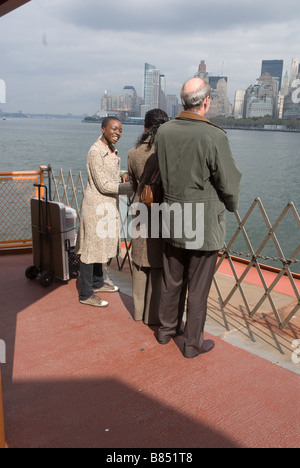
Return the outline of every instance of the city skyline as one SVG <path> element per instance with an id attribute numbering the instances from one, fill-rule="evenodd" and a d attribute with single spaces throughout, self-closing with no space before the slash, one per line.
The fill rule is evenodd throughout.
<path id="1" fill-rule="evenodd" d="M 210 74 L 228 76 L 228 97 L 233 105 L 235 92 L 240 89 L 245 89 L 259 77 L 262 60 L 284 60 L 283 74 L 290 69 L 291 57 L 299 57 L 300 33 L 297 20 L 300 12 L 299 1 L 287 0 L 283 7 L 268 0 L 262 3 L 257 0 L 241 2 L 234 0 L 226 3 L 216 0 L 212 16 L 210 5 L 187 0 L 184 4 L 178 0 L 159 2 L 155 0 L 150 4 L 143 0 L 117 0 L 110 6 L 96 0 L 40 0 L 30 2 L 19 9 L 1 18 L 0 37 L 1 44 L 0 65 L 0 79 L 5 80 L 7 89 L 7 103 L 2 106 L 6 112 L 16 112 L 21 109 L 29 113 L 55 113 L 92 114 L 98 106 L 99 100 L 105 89 L 119 95 L 126 84 L 134 86 L 138 94 L 142 96 L 144 74 L 143 66 L 145 62 L 155 65 L 166 77 L 167 93 L 178 95 L 183 82 L 194 75 L 201 59 L 205 60 Z M 186 11 L 193 12 L 187 16 Z"/>
<path id="2" fill-rule="evenodd" d="M 228 89 L 228 77 L 210 75 L 207 71 L 207 65 L 205 60 L 201 60 L 197 72 L 193 75 L 207 81 L 211 86 L 211 94 L 212 100 L 208 116 L 209 118 L 218 117 L 253 118 L 251 117 L 300 118 L 300 108 L 293 98 L 295 80 L 300 80 L 300 67 L 298 58 L 293 58 L 291 62 L 290 73 L 286 72 L 283 78 L 283 60 L 262 60 L 260 76 L 254 84 L 250 84 L 245 90 L 237 90 L 233 104 L 229 101 L 227 93 Z M 181 105 L 179 96 L 168 94 L 165 75 L 152 64 L 144 63 L 144 79 L 143 98 L 138 96 L 134 87 L 129 85 L 124 86 L 122 95 L 110 95 L 106 90 L 101 100 L 101 107 L 97 114 L 98 118 L 108 115 L 118 115 L 122 120 L 126 117 L 143 118 L 149 109 L 160 108 L 168 113 L 170 118 L 175 118 L 181 109 Z"/>
<path id="3" fill-rule="evenodd" d="M 295 79 L 300 78 L 300 63 L 298 58 L 293 58 L 291 62 L 290 73 L 286 72 L 283 77 L 284 61 L 279 59 L 267 60 L 261 60 L 261 74 L 254 84 L 250 84 L 245 90 L 236 90 L 233 103 L 228 98 L 228 77 L 223 75 L 215 76 L 207 72 L 207 64 L 202 59 L 194 76 L 202 77 L 210 83 L 212 90 L 212 103 L 208 118 L 220 116 L 227 117 L 233 116 L 239 118 L 271 116 L 283 118 L 300 117 L 299 105 L 293 105 L 291 94 L 293 93 L 292 84 Z M 125 115 L 143 118 L 148 110 L 155 108 L 160 108 L 167 112 L 170 118 L 174 118 L 181 109 L 180 94 L 168 94 L 165 75 L 152 64 L 144 63 L 144 74 L 142 96 L 139 96 L 134 86 L 125 84 L 121 94 L 111 94 L 106 89 L 100 100 L 100 108 L 92 114 L 101 117 L 115 113 L 119 115 L 123 119 Z M 6 103 L 5 82 L 0 79 L 0 104 Z M 284 109 L 285 99 L 291 101 L 287 107 L 292 108 L 292 114 L 285 114 Z M 248 105 L 245 101 L 245 96 L 248 100 Z M 0 114 L 4 110 L 0 108 Z M 32 114 L 25 111 L 25 114 Z M 18 112 L 23 113 L 23 109 Z"/>

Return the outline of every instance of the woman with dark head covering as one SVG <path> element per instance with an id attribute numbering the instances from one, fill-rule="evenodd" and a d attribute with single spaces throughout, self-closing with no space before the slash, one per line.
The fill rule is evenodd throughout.
<path id="1" fill-rule="evenodd" d="M 151 238 L 149 231 L 147 238 L 138 237 L 132 240 L 133 283 L 134 320 L 139 321 L 143 320 L 146 325 L 158 325 L 158 313 L 161 287 L 163 242 L 161 238 Z M 128 160 L 128 172 L 131 185 L 135 194 L 134 203 L 141 203 L 141 194 L 144 184 L 148 182 L 152 174 L 155 169 L 157 162 L 154 143 L 157 132 L 160 126 L 169 120 L 167 114 L 163 111 L 159 109 L 154 109 L 147 112 L 144 125 L 145 129 L 136 146 L 129 151 Z M 151 227 L 151 213 L 149 208 L 148 227 Z"/>

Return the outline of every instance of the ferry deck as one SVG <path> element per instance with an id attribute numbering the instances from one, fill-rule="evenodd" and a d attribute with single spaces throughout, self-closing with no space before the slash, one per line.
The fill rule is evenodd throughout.
<path id="1" fill-rule="evenodd" d="M 19 448 L 132 448 L 179 449 L 186 452 L 193 448 L 300 448 L 299 365 L 300 321 L 299 310 L 282 330 L 266 300 L 252 319 L 238 290 L 225 307 L 221 305 L 215 283 L 210 293 L 206 337 L 214 340 L 216 345 L 212 352 L 189 361 L 182 356 L 182 338 L 178 337 L 165 346 L 160 346 L 154 336 L 156 330 L 132 319 L 132 292 L 130 271 L 126 268 L 119 272 L 116 263 L 112 263 L 107 271 L 109 280 L 120 286 L 120 293 L 103 296 L 110 304 L 107 309 L 97 310 L 78 303 L 78 280 L 74 279 L 64 284 L 55 282 L 49 289 L 43 289 L 36 281 L 30 282 L 25 278 L 24 271 L 32 262 L 32 254 L 16 255 L 0 255 L 1 320 L 0 327 L 1 345 L 5 344 L 5 363 L 1 363 L 0 384 L 0 447 Z M 284 276 L 271 293 L 276 300 L 279 314 L 284 314 L 298 303 L 297 295 Z M 255 304 L 264 292 L 256 275 L 251 272 L 243 284 L 249 303 Z M 231 269 L 225 261 L 217 275 L 219 288 L 230 291 L 235 282 Z M 0 17 L 21 6 L 29 0 L 0 0 Z M 296 279 L 295 283 L 298 292 L 300 279 Z M 270 276 L 269 285 L 275 279 Z M 3 345 L 1 356 L 3 362 Z"/>
<path id="2" fill-rule="evenodd" d="M 6 343 L 7 363 L 1 366 L 2 378 L 6 444 L 11 448 L 95 447 L 100 448 L 280 448 L 299 448 L 299 409 L 300 369 L 293 343 L 300 338 L 300 318 L 297 314 L 284 330 L 280 330 L 267 305 L 251 320 L 246 313 L 239 293 L 234 295 L 228 306 L 221 308 L 215 285 L 210 292 L 206 337 L 215 340 L 216 347 L 210 353 L 191 360 L 185 359 L 182 354 L 182 338 L 178 337 L 165 346 L 159 345 L 154 337 L 155 329 L 133 320 L 131 277 L 128 265 L 120 273 L 115 260 L 107 270 L 108 280 L 120 286 L 120 293 L 103 295 L 110 307 L 100 310 L 81 305 L 78 300 L 78 279 L 73 279 L 66 284 L 54 283 L 49 289 L 42 288 L 37 281 L 28 281 L 23 273 L 32 260 L 32 254 L 0 256 L 1 312 L 1 337 Z M 283 311 L 296 299 L 281 291 L 275 293 Z M 254 277 L 245 285 L 250 299 L 262 293 Z M 226 288 L 233 279 L 224 265 L 224 271 L 217 273 L 219 285 Z"/>

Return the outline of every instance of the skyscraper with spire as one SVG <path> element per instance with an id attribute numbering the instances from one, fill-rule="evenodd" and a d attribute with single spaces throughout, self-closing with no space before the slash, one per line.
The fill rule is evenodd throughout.
<path id="1" fill-rule="evenodd" d="M 207 68 L 206 64 L 204 60 L 201 60 L 200 65 L 199 63 L 198 71 L 195 75 L 195 77 L 198 77 L 203 79 L 208 82 L 209 82 L 209 74 L 207 72 Z"/>

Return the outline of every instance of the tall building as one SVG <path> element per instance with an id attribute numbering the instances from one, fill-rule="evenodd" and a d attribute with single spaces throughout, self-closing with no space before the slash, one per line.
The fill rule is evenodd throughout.
<path id="1" fill-rule="evenodd" d="M 218 84 L 220 80 L 225 80 L 226 83 L 228 83 L 228 77 L 222 76 L 209 76 L 209 83 L 212 89 L 213 90 L 217 90 Z"/>
<path id="2" fill-rule="evenodd" d="M 279 90 L 280 92 L 282 83 L 283 67 L 283 60 L 263 60 L 262 63 L 261 76 L 262 76 L 266 73 L 268 73 L 271 77 L 276 78 L 279 80 Z"/>
<path id="3" fill-rule="evenodd" d="M 166 110 L 166 87 L 165 76 L 153 65 L 145 63 L 144 80 L 144 104 L 142 108 L 142 114 L 144 114 L 149 110 L 159 108 Z"/>
<path id="4" fill-rule="evenodd" d="M 278 117 L 278 97 L 279 95 L 278 90 L 279 82 L 278 77 L 272 77 L 269 73 L 265 72 L 257 81 L 257 84 L 253 86 L 251 85 L 246 91 L 245 98 L 244 117 L 247 118 L 262 117 L 269 116 L 274 117 Z"/>
<path id="5" fill-rule="evenodd" d="M 284 96 L 288 94 L 289 88 L 289 76 L 287 71 L 283 79 L 282 85 L 281 92 Z"/>
<path id="6" fill-rule="evenodd" d="M 166 80 L 165 75 L 160 74 L 160 84 L 159 97 L 158 108 L 165 111 L 166 113 L 167 109 L 167 105 L 166 86 Z"/>
<path id="7" fill-rule="evenodd" d="M 177 95 L 167 95 L 167 113 L 170 118 L 174 118 L 177 116 L 178 112 L 178 99 Z"/>
<path id="8" fill-rule="evenodd" d="M 218 116 L 227 117 L 232 116 L 232 106 L 227 96 L 227 80 L 220 77 L 215 84 L 216 88 L 212 88 L 211 94 L 212 98 L 210 109 L 208 114 L 209 118 Z"/>
<path id="9" fill-rule="evenodd" d="M 147 63 L 145 63 L 144 80 L 144 106 L 147 106 L 148 110 L 152 109 L 157 107 L 158 103 L 158 99 L 159 79 L 160 74 L 159 70 L 157 70 L 155 66 Z"/>
<path id="10" fill-rule="evenodd" d="M 198 77 L 203 79 L 208 82 L 209 80 L 209 74 L 207 72 L 207 68 L 206 64 L 204 60 L 202 60 L 199 65 L 198 70 L 198 71 L 195 75 L 195 77 Z"/>
<path id="11" fill-rule="evenodd" d="M 127 94 L 132 97 L 137 97 L 137 93 L 134 87 L 132 86 L 124 86 L 123 91 L 124 89 L 124 94 Z"/>
<path id="12" fill-rule="evenodd" d="M 211 117 L 219 116 L 223 116 L 227 117 L 231 115 L 232 111 L 232 106 L 229 101 L 227 95 L 227 90 L 228 78 L 224 76 L 210 76 L 207 71 L 207 67 L 205 61 L 203 60 L 199 63 L 198 72 L 193 76 L 201 78 L 208 82 L 211 86 L 213 99 L 208 116 Z"/>

